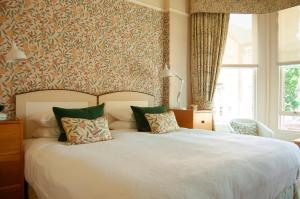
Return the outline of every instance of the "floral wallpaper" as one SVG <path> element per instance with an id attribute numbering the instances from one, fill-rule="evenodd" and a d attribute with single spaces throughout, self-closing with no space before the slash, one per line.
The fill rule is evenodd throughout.
<path id="1" fill-rule="evenodd" d="M 262 14 L 269 13 L 288 8 L 300 5 L 300 1 L 298 0 L 217 0 L 213 1 L 209 0 L 191 0 L 191 13 L 203 12 L 222 13 L 245 13 Z"/>
<path id="2" fill-rule="evenodd" d="M 15 115 L 15 94 L 30 91 L 49 89 L 67 89 L 86 92 L 97 95 L 118 91 L 136 91 L 154 95 L 157 104 L 164 101 L 164 94 L 167 89 L 159 73 L 164 64 L 168 62 L 168 14 L 128 2 L 124 0 L 79 0 L 75 1 L 53 0 L 0 0 L 0 103 L 5 104 L 10 117 Z M 26 53 L 28 59 L 21 62 L 5 63 L 4 56 L 10 48 L 10 41 L 15 41 L 18 47 Z"/>

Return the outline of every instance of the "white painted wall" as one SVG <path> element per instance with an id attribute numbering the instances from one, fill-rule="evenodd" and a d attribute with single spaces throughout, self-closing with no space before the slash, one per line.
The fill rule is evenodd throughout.
<path id="1" fill-rule="evenodd" d="M 169 41 L 170 59 L 170 63 L 171 69 L 177 73 L 180 77 L 184 79 L 184 84 L 181 101 L 181 108 L 188 108 L 191 100 L 191 89 L 189 76 L 190 70 L 190 38 L 189 27 L 190 23 L 189 10 L 189 0 L 170 0 L 169 3 L 169 11 L 170 25 L 169 30 L 170 34 Z M 170 95 L 169 97 L 170 107 L 178 107 L 177 100 L 177 95 L 180 88 L 180 81 L 176 77 L 172 77 L 170 81 Z"/>

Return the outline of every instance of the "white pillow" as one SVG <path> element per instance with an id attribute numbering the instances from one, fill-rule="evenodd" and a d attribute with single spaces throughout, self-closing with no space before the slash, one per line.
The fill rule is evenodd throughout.
<path id="1" fill-rule="evenodd" d="M 117 119 L 117 120 L 124 121 L 132 122 L 136 120 L 135 119 L 133 115 L 133 113 L 130 106 L 140 106 L 144 107 L 148 106 L 148 101 L 106 101 L 105 104 L 105 113 Z"/>
<path id="2" fill-rule="evenodd" d="M 29 121 L 30 120 L 34 122 L 39 126 L 41 127 L 45 127 L 49 128 L 58 127 L 58 125 L 55 117 L 53 113 L 54 112 L 46 112 L 42 113 L 38 113 L 33 115 L 29 117 Z"/>
<path id="3" fill-rule="evenodd" d="M 41 128 L 37 128 L 33 131 L 32 136 L 34 138 L 54 138 L 58 137 L 60 132 L 59 129 L 60 128 L 51 128 L 39 127 Z"/>
<path id="4" fill-rule="evenodd" d="M 136 124 L 136 122 L 120 121 L 115 121 L 109 124 L 109 128 L 113 130 L 124 129 L 137 129 Z"/>
<path id="5" fill-rule="evenodd" d="M 115 118 L 118 120 L 128 122 L 134 122 L 135 120 L 134 116 L 133 115 L 133 111 L 132 113 L 131 109 L 129 110 L 122 110 L 115 112 L 109 112 L 109 114 L 110 114 Z"/>

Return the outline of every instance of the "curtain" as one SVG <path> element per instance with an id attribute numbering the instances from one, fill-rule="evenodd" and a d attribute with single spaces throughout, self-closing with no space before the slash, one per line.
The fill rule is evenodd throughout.
<path id="1" fill-rule="evenodd" d="M 219 71 L 219 67 L 221 63 L 225 45 L 228 29 L 229 18 L 229 14 L 219 13 L 195 13 L 191 15 L 191 29 L 192 33 L 191 50 L 191 74 L 192 96 L 192 103 L 198 105 L 198 109 L 212 109 L 212 102 L 216 86 Z"/>
<path id="2" fill-rule="evenodd" d="M 191 0 L 190 6 L 191 8 L 191 13 L 205 12 L 212 13 L 235 13 L 262 14 L 269 13 L 288 8 L 300 5 L 300 0 L 213 0 L 215 1 L 209 0 Z"/>

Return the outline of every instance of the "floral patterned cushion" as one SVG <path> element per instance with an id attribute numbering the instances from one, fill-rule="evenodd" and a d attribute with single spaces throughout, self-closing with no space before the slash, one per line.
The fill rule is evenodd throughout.
<path id="1" fill-rule="evenodd" d="M 245 122 L 231 121 L 230 124 L 232 128 L 234 131 L 234 133 L 239 134 L 251 135 L 258 136 L 257 131 L 257 126 L 256 122 Z"/>
<path id="2" fill-rule="evenodd" d="M 108 127 L 108 123 L 105 117 L 99 117 L 95 119 L 92 120 L 79 118 L 72 118 L 64 117 L 61 119 L 62 125 L 66 133 L 68 142 L 71 144 L 80 144 L 91 143 L 95 142 L 108 140 L 112 139 L 112 137 Z"/>
<path id="3" fill-rule="evenodd" d="M 172 131 L 179 129 L 179 127 L 178 125 L 173 111 L 169 111 L 171 112 L 167 112 L 158 114 L 150 114 L 146 113 L 145 116 L 149 124 L 152 133 L 164 133 Z"/>

